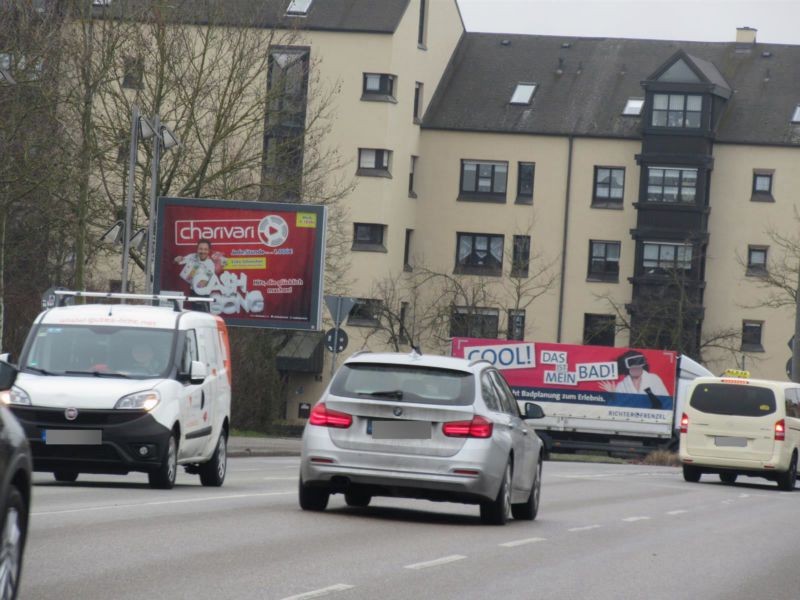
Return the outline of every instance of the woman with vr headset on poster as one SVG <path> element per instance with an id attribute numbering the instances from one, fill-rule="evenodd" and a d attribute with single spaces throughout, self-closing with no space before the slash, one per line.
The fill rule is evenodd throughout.
<path id="1" fill-rule="evenodd" d="M 670 396 L 663 382 L 658 375 L 649 372 L 649 366 L 646 358 L 640 351 L 630 350 L 620 356 L 617 360 L 619 373 L 625 377 L 616 384 L 612 381 L 602 382 L 601 387 L 604 391 L 625 394 L 640 394 L 649 396 L 651 408 L 662 408 L 659 397 Z"/>

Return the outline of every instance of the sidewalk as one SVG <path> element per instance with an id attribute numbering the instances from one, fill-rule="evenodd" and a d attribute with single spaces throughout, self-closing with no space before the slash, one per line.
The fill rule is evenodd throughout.
<path id="1" fill-rule="evenodd" d="M 300 456 L 301 448 L 301 442 L 300 438 L 256 437 L 243 437 L 231 436 L 228 441 L 227 454 L 231 457 L 264 456 Z"/>

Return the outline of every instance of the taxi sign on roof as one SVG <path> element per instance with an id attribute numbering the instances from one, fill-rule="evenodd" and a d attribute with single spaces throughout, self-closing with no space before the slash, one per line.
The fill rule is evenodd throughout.
<path id="1" fill-rule="evenodd" d="M 723 374 L 723 376 L 728 377 L 733 377 L 745 379 L 750 379 L 750 372 L 746 370 L 734 369 L 726 369 Z"/>

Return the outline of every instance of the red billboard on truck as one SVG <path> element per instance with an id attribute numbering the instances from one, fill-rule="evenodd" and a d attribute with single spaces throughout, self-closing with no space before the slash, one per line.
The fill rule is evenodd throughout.
<path id="1" fill-rule="evenodd" d="M 179 198 L 160 198 L 158 206 L 158 231 L 155 256 L 154 292 L 170 291 L 211 298 L 210 310 L 231 325 L 288 329 L 316 330 L 320 328 L 322 282 L 325 241 L 326 210 L 318 205 Z"/>

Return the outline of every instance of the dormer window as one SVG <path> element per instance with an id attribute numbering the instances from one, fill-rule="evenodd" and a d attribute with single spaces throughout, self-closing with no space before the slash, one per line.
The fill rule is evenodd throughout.
<path id="1" fill-rule="evenodd" d="M 644 98 L 629 98 L 627 101 L 622 113 L 623 115 L 628 116 L 638 116 L 641 114 L 644 103 Z"/>
<path id="2" fill-rule="evenodd" d="M 656 93 L 653 97 L 652 126 L 656 127 L 679 128 L 699 128 L 701 124 L 702 104 L 702 96 L 693 94 L 674 94 Z"/>
<path id="3" fill-rule="evenodd" d="M 311 4 L 313 0 L 291 0 L 287 8 L 286 12 L 287 16 L 306 16 Z"/>
<path id="4" fill-rule="evenodd" d="M 791 118 L 791 122 L 794 123 L 800 123 L 800 104 L 797 104 L 795 108 Z"/>
<path id="5" fill-rule="evenodd" d="M 537 87 L 537 84 L 533 83 L 518 83 L 512 96 L 509 104 L 524 105 L 529 105 Z"/>

